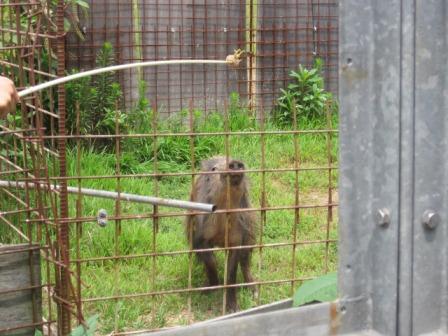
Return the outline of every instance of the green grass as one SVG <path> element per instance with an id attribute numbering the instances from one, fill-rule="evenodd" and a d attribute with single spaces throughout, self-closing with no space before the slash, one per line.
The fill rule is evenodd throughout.
<path id="1" fill-rule="evenodd" d="M 104 334 L 116 329 L 122 331 L 157 328 L 186 324 L 222 315 L 223 290 L 213 292 L 193 293 L 178 293 L 90 302 L 84 304 L 84 313 L 87 317 L 99 312 L 99 332 Z M 175 254 L 167 256 L 146 257 L 118 260 L 96 261 L 81 263 L 82 295 L 83 299 L 175 290 L 188 288 L 189 254 Z M 184 216 L 160 218 L 159 230 L 154 239 L 153 223 L 151 219 L 121 220 L 120 224 L 111 220 L 103 229 L 94 222 L 83 223 L 77 250 L 76 224 L 71 224 L 71 259 L 84 258 L 145 254 L 153 252 L 171 252 L 188 250 L 188 245 L 184 231 Z M 252 273 L 258 281 L 270 281 L 314 277 L 337 268 L 337 244 L 307 243 L 326 239 L 328 208 L 300 209 L 295 239 L 300 243 L 293 252 L 292 245 L 277 247 L 266 247 L 254 250 L 252 261 Z M 271 207 L 295 205 L 295 172 L 280 172 L 275 169 L 294 168 L 296 158 L 300 168 L 326 167 L 328 163 L 327 134 L 303 134 L 297 135 L 264 135 L 264 167 L 275 171 L 265 173 L 265 185 L 263 186 L 261 173 L 250 173 L 252 206 L 260 208 L 262 191 L 266 190 L 267 204 Z M 121 191 L 143 195 L 155 195 L 156 188 L 160 197 L 188 200 L 190 191 L 191 175 L 159 178 L 130 176 L 125 178 L 90 179 L 81 181 L 82 187 L 114 191 L 120 186 Z M 116 170 L 116 158 L 112 147 L 104 151 L 83 147 L 81 151 L 80 171 L 77 170 L 77 146 L 71 142 L 67 156 L 67 167 L 69 176 L 113 176 Z M 158 153 L 157 171 L 170 172 L 191 172 L 190 138 L 173 136 L 158 139 L 157 143 L 162 154 Z M 150 139 L 122 140 L 121 172 L 127 174 L 151 173 L 155 171 L 153 145 Z M 259 241 L 264 244 L 292 243 L 295 217 L 294 210 L 267 210 Z M 322 205 L 328 202 L 329 171 L 325 169 L 300 171 L 298 175 L 300 205 Z M 228 139 L 228 151 L 232 157 L 243 160 L 250 169 L 262 169 L 262 137 L 258 135 L 231 135 Z M 254 297 L 249 289 L 240 289 L 238 293 L 239 308 L 244 309 L 290 297 L 301 281 L 293 283 L 289 282 L 262 285 L 258 297 Z M 196 170 L 200 159 L 226 153 L 225 136 L 195 137 Z M 106 209 L 111 217 L 117 212 L 116 201 L 83 196 L 79 217 L 96 216 L 99 209 Z M 210 114 L 206 120 L 200 119 L 194 127 L 197 132 L 213 132 L 225 130 L 225 123 L 218 114 Z M 235 113 L 230 116 L 230 130 L 259 130 L 258 123 L 245 116 Z M 121 202 L 120 212 L 123 216 L 149 214 L 154 210 L 149 205 Z M 203 267 L 192 257 L 192 287 L 202 287 L 206 280 Z M 182 132 L 188 130 L 188 125 L 178 120 L 171 120 L 160 126 L 160 132 Z M 337 165 L 338 140 L 336 134 L 332 133 L 330 153 L 332 164 Z M 311 122 L 299 120 L 301 130 L 326 128 L 326 122 Z M 337 239 L 337 209 L 333 209 L 333 222 L 329 224 L 329 239 Z M 76 217 L 76 195 L 69 195 L 69 216 Z M 221 281 L 224 273 L 224 253 L 217 253 Z M 335 192 L 337 185 L 338 171 L 332 169 L 330 179 Z M 269 131 L 279 130 L 273 123 L 266 123 L 265 129 Z M 160 213 L 181 211 L 160 207 Z M 297 138 L 298 158 L 295 153 L 294 139 Z M 121 234 L 116 236 L 116 227 L 121 224 Z M 72 180 L 68 184 L 78 187 L 78 180 Z M 187 311 L 189 297 L 191 297 L 191 312 Z M 332 121 L 337 128 L 337 116 Z M 242 281 L 242 276 L 238 273 L 238 281 Z M 76 263 L 71 266 L 76 270 Z"/>

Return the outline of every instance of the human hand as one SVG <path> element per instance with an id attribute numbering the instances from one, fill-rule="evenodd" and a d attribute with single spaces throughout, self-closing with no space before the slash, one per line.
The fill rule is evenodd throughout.
<path id="1" fill-rule="evenodd" d="M 14 110 L 16 103 L 20 100 L 16 90 L 14 83 L 9 79 L 0 75 L 0 119 L 6 118 L 7 114 Z"/>

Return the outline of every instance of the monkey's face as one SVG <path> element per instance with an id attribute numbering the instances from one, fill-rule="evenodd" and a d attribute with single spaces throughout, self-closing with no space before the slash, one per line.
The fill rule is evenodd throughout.
<path id="1" fill-rule="evenodd" d="M 223 166 L 221 170 L 228 171 L 225 173 L 221 174 L 221 179 L 223 183 L 227 183 L 227 177 L 229 177 L 230 185 L 234 186 L 238 186 L 242 181 L 244 178 L 244 173 L 245 167 L 243 163 L 243 162 L 237 160 L 233 160 L 229 162 L 228 167 Z"/>

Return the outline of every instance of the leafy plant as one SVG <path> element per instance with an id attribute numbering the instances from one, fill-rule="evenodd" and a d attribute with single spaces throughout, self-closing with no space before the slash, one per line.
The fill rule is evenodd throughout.
<path id="1" fill-rule="evenodd" d="M 122 94 L 121 88 L 119 83 L 115 81 L 114 73 L 110 72 L 106 72 L 95 76 L 92 79 L 92 87 L 94 88 L 92 106 L 94 109 L 93 118 L 94 118 L 93 122 L 95 126 L 100 126 L 98 125 L 103 119 L 108 110 L 117 109 L 117 101 L 121 98 Z M 102 68 L 110 66 L 114 64 L 113 48 L 111 42 L 105 42 L 102 47 L 98 52 L 96 58 L 96 65 L 98 68 Z M 100 132 L 102 131 L 101 127 L 97 130 Z"/>
<path id="2" fill-rule="evenodd" d="M 128 124 L 131 132 L 138 133 L 143 133 L 148 132 L 152 129 L 153 117 L 153 112 L 151 108 L 149 100 L 146 97 L 146 92 L 147 86 L 146 82 L 142 80 L 138 84 L 138 97 L 137 101 L 135 105 L 129 113 Z"/>
<path id="3" fill-rule="evenodd" d="M 284 89 L 280 89 L 282 94 L 277 101 L 277 105 L 274 111 L 274 117 L 277 122 L 282 125 L 292 125 L 294 118 L 294 110 L 298 119 L 302 117 L 308 120 L 324 119 L 325 115 L 325 110 L 327 103 L 336 108 L 332 102 L 333 98 L 332 94 L 324 89 L 324 81 L 321 74 L 322 66 L 322 61 L 317 58 L 312 69 L 308 69 L 300 65 L 297 71 L 293 71 L 288 75 L 294 80 Z"/>
<path id="4" fill-rule="evenodd" d="M 77 110 L 79 107 L 79 132 L 82 134 L 86 134 L 92 131 L 92 122 L 90 114 L 93 104 L 94 88 L 91 87 L 91 77 L 84 77 L 77 80 L 68 82 L 65 86 L 66 88 L 66 97 L 67 115 L 66 126 L 69 134 L 73 134 L 77 132 Z M 76 71 L 72 71 L 74 74 Z"/>
<path id="5" fill-rule="evenodd" d="M 140 81 L 138 85 L 138 91 L 139 93 L 137 101 L 135 105 L 127 115 L 126 125 L 129 134 L 143 134 L 152 132 L 153 128 L 153 112 L 150 106 L 150 102 L 146 97 L 146 88 L 147 86 L 145 81 Z M 147 137 L 127 138 L 124 142 L 124 147 L 125 151 L 132 152 L 138 162 L 150 161 L 154 155 L 152 155 L 153 149 L 153 138 L 149 136 Z"/>
<path id="6" fill-rule="evenodd" d="M 114 134 L 117 117 L 120 130 L 126 129 L 126 115 L 118 110 L 118 103 L 122 95 L 121 85 L 117 81 L 116 83 L 114 74 L 110 72 L 106 72 L 93 77 L 86 77 L 70 82 L 66 84 L 67 108 L 67 127 L 70 133 L 76 133 L 76 117 L 78 106 L 80 115 L 79 125 L 81 134 Z M 114 64 L 113 49 L 111 43 L 106 42 L 99 51 L 96 58 L 96 63 L 98 67 L 106 67 Z"/>
<path id="7" fill-rule="evenodd" d="M 319 302 L 334 301 L 337 297 L 337 272 L 332 272 L 312 280 L 306 282 L 301 286 L 298 289 L 295 293 L 293 299 L 293 306 L 295 307 L 303 305 L 308 303 Z"/>

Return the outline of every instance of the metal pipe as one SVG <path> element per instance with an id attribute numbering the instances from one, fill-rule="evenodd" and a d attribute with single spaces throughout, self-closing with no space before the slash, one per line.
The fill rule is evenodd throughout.
<path id="1" fill-rule="evenodd" d="M 112 199 L 118 199 L 126 201 L 171 207 L 192 210 L 208 212 L 214 212 L 216 209 L 216 205 L 204 203 L 162 198 L 125 193 L 120 193 L 108 191 L 74 187 L 67 187 L 67 192 L 76 194 L 79 193 L 90 196 Z M 19 182 L 0 180 L 0 187 L 13 188 L 19 188 L 24 189 L 25 187 L 32 188 L 36 188 L 38 185 L 42 188 L 49 189 L 47 184 Z M 56 185 L 51 185 L 50 190 L 53 191 L 59 191 L 60 186 Z"/>

